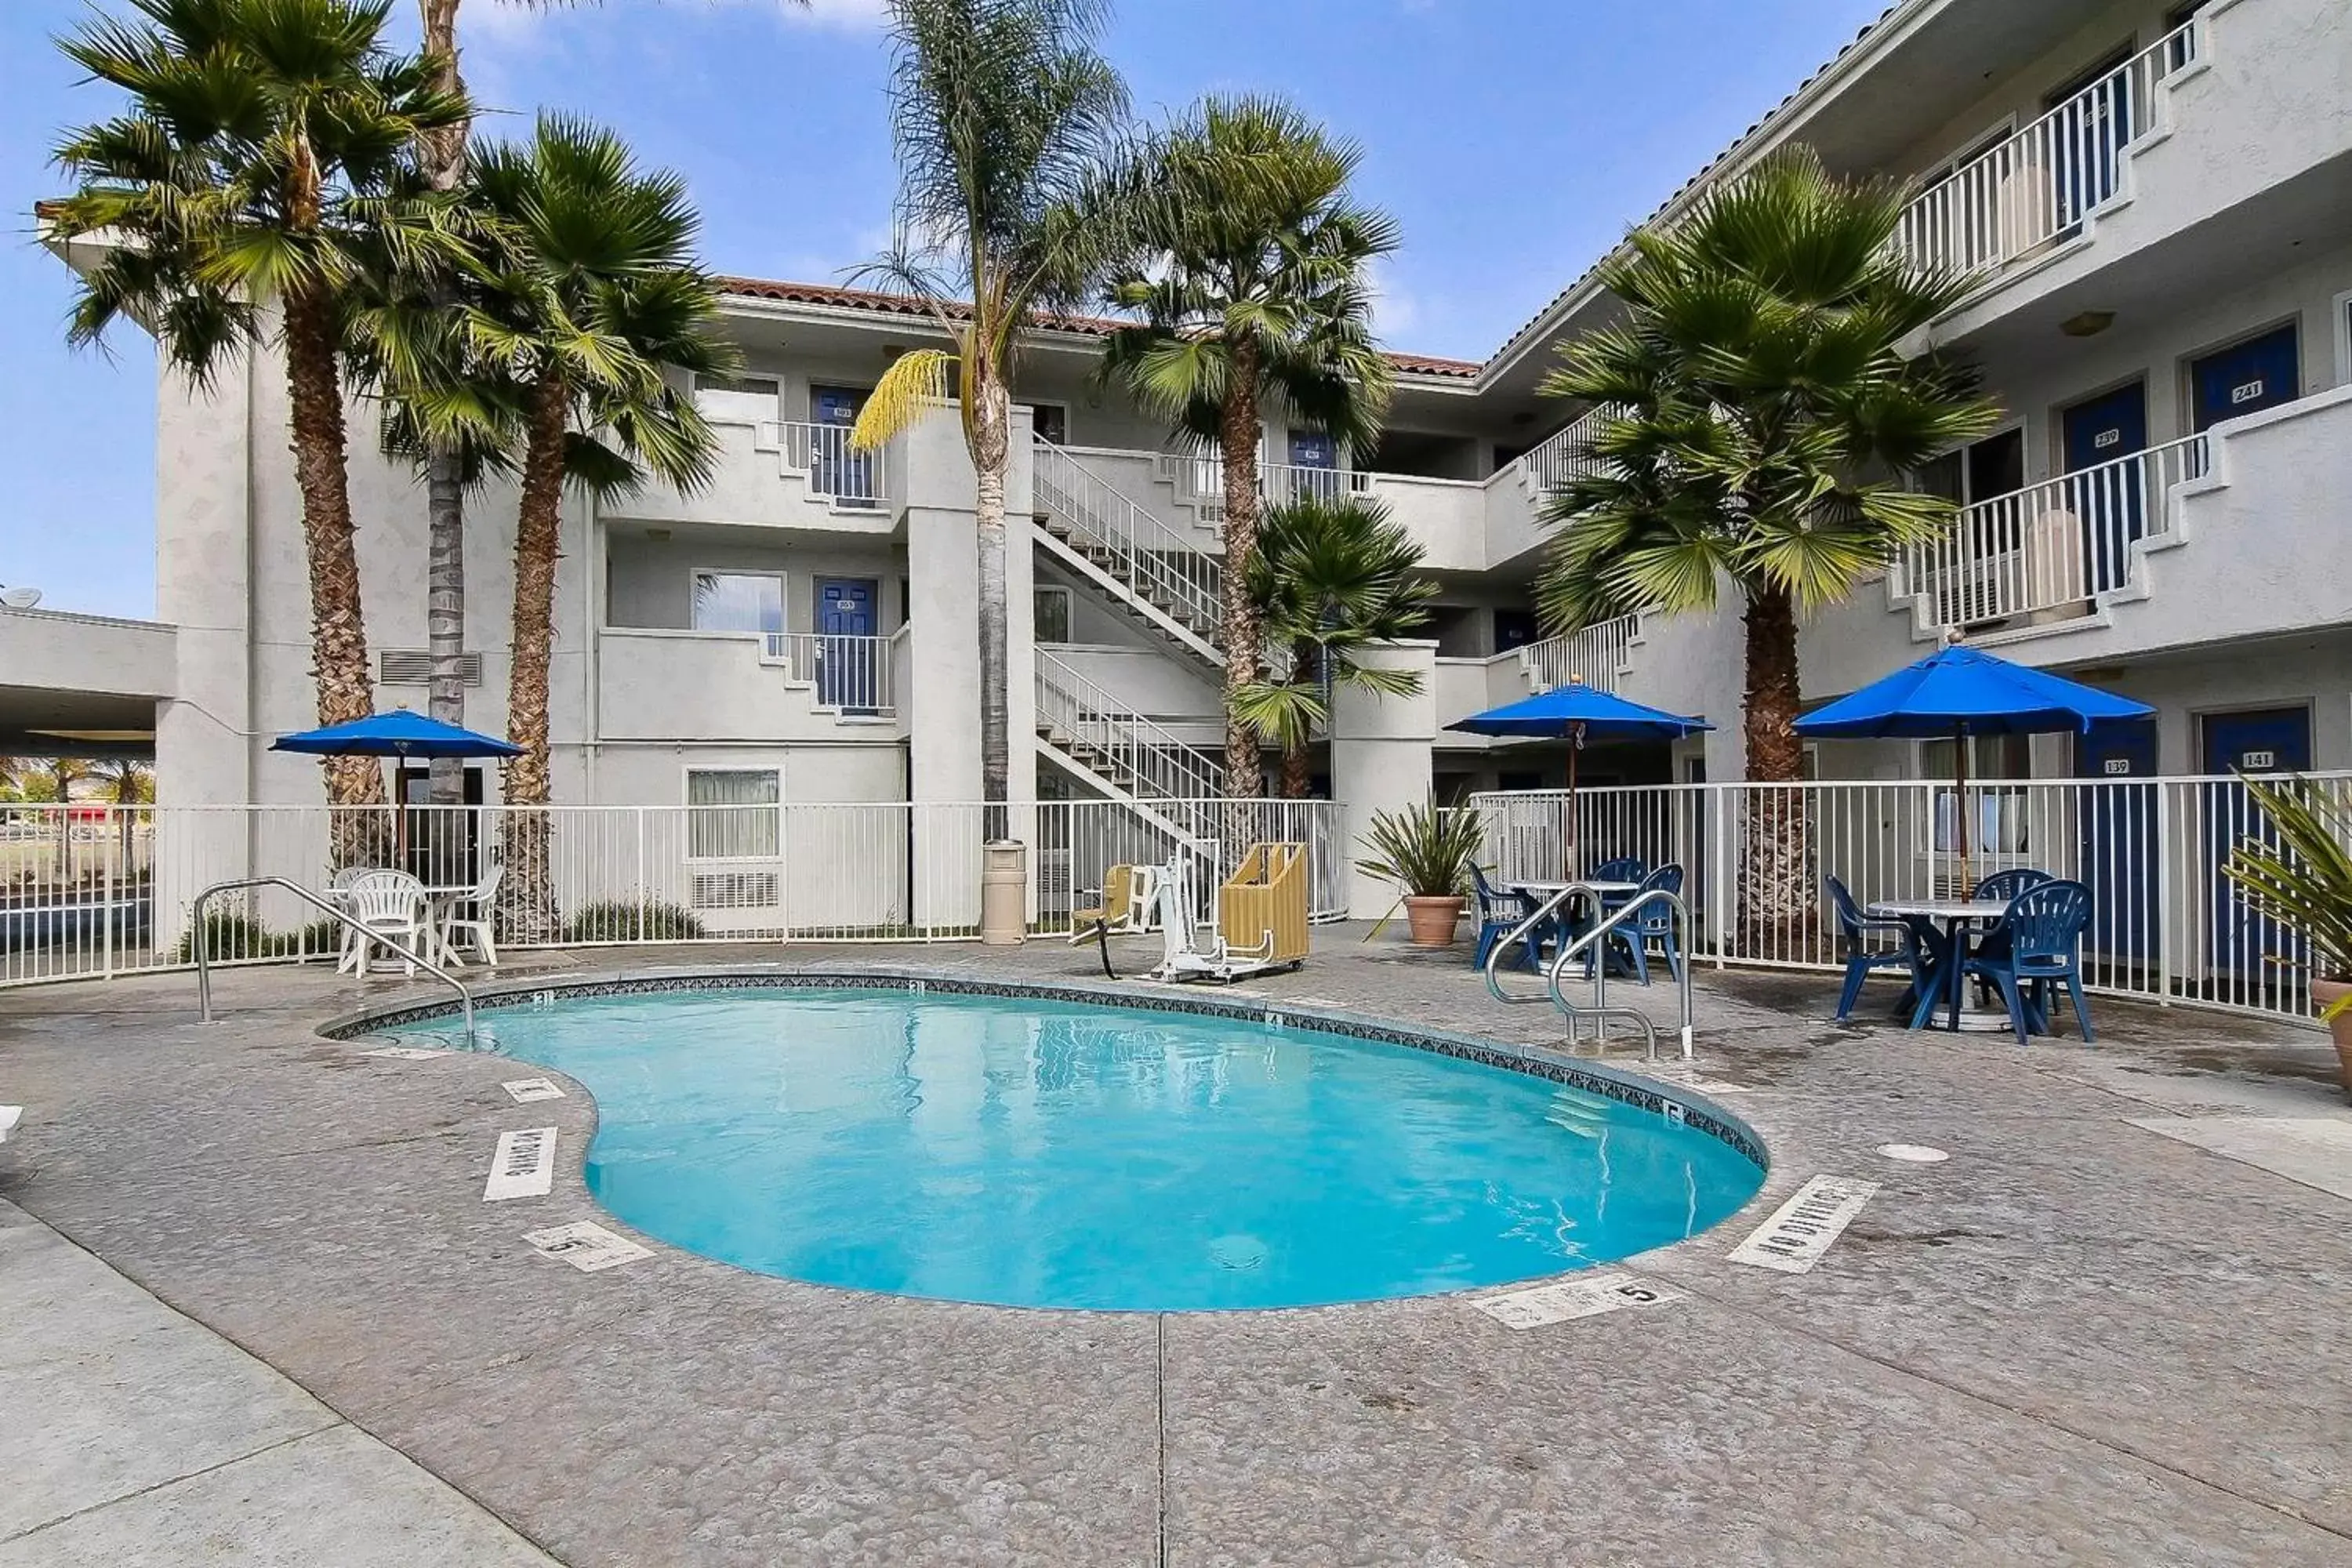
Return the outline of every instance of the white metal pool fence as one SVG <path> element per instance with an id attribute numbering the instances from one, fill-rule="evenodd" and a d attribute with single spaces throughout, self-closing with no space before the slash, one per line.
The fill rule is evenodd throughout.
<path id="1" fill-rule="evenodd" d="M 399 867 L 453 897 L 501 862 L 508 867 L 496 900 L 504 946 L 599 945 L 656 942 L 943 942 L 978 937 L 985 810 L 979 803 L 750 804 L 681 806 L 420 807 L 341 814 L 323 806 L 0 806 L 0 985 L 124 973 L 193 963 L 188 905 L 207 884 L 276 874 L 316 889 L 328 881 L 336 837 L 360 849 L 345 859 Z M 1168 861 L 1181 842 L 1223 867 L 1256 839 L 1307 845 L 1312 918 L 1328 921 L 1347 915 L 1351 875 L 1341 806 L 1322 801 L 1022 802 L 1004 807 L 1010 836 L 1029 845 L 1029 929 L 1039 936 L 1064 935 L 1110 864 Z M 267 889 L 224 898 L 208 920 L 207 954 L 225 963 L 311 958 L 336 952 L 341 938 L 290 895 Z M 543 879 L 519 874 L 542 820 L 546 845 Z"/>
<path id="2" fill-rule="evenodd" d="M 1557 879 L 1622 856 L 1683 866 L 1703 963 L 1807 969 L 1842 968 L 1839 936 L 1824 879 L 1840 877 L 1859 902 L 1954 895 L 1991 871 L 2025 866 L 2085 883 L 2094 901 L 2084 952 L 2085 984 L 2105 994 L 2305 1019 L 2312 1016 L 2303 946 L 2289 931 L 2254 916 L 2220 870 L 2232 846 L 2269 826 L 2242 782 L 2231 776 L 1972 782 L 1962 795 L 1950 782 L 1892 781 L 1631 786 L 1581 790 L 1571 811 L 1564 791 L 1478 795 L 1469 803 L 1487 823 L 1484 863 L 1505 879 Z M 2352 792 L 2352 774 L 2307 775 L 2322 790 Z M 1966 813 L 1969 854 L 1964 877 L 1958 828 Z"/>

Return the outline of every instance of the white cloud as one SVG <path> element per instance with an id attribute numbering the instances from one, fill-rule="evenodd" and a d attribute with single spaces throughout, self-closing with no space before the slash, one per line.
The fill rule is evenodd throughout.
<path id="1" fill-rule="evenodd" d="M 1401 334 L 1412 332 L 1423 318 L 1420 299 L 1399 283 L 1392 263 L 1383 259 L 1373 263 L 1368 272 L 1368 287 L 1371 298 L 1375 328 L 1380 337 L 1392 347 Z"/>

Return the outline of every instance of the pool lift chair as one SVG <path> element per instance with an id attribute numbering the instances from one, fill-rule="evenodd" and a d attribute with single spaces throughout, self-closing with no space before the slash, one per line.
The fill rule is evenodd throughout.
<path id="1" fill-rule="evenodd" d="M 1256 843 L 1252 846 L 1238 870 L 1214 890 L 1205 942 L 1193 919 L 1196 881 L 1202 861 L 1190 846 L 1181 847 L 1161 875 L 1160 893 L 1164 960 L 1145 978 L 1171 982 L 1204 979 L 1228 984 L 1257 974 L 1298 968 L 1309 953 L 1306 846 L 1294 843 Z"/>
<path id="2" fill-rule="evenodd" d="M 1097 908 L 1073 910 L 1070 945 L 1077 946 L 1105 936 L 1145 934 L 1152 931 L 1158 911 L 1160 889 L 1165 872 L 1157 865 L 1118 865 L 1107 868 Z"/>

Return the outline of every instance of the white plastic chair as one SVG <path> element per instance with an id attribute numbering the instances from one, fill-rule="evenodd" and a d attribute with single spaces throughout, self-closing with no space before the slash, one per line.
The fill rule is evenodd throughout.
<path id="1" fill-rule="evenodd" d="M 404 871 L 376 869 L 361 873 L 342 891 L 346 912 L 373 937 L 397 940 L 411 952 L 435 959 L 430 910 L 422 882 Z M 370 941 L 358 940 L 355 973 L 365 973 L 370 958 Z M 415 962 L 403 959 L 404 973 L 414 976 Z"/>
<path id="2" fill-rule="evenodd" d="M 347 866 L 335 870 L 330 875 L 323 890 L 325 900 L 335 908 L 348 911 L 346 895 L 353 881 L 377 868 L 362 866 Z M 338 973 L 356 969 L 361 961 L 358 950 L 365 945 L 365 940 L 359 932 L 337 921 Z"/>
<path id="3" fill-rule="evenodd" d="M 452 967 L 461 966 L 464 961 L 459 955 L 460 937 L 465 936 L 484 964 L 494 967 L 498 961 L 494 943 L 492 903 L 503 875 L 503 865 L 495 865 L 472 890 L 450 901 L 436 937 L 440 947 L 439 961 Z M 475 912 L 471 918 L 461 918 L 460 910 L 470 905 Z"/>

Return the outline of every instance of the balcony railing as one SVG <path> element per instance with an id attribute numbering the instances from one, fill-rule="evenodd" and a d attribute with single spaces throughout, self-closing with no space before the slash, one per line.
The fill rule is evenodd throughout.
<path id="1" fill-rule="evenodd" d="M 1328 500 L 1369 491 L 1374 476 L 1368 471 L 1331 467 L 1262 462 L 1258 468 L 1258 492 L 1267 504 L 1286 504 L 1307 497 Z M 1162 454 L 1160 473 L 1172 483 L 1179 502 L 1192 508 L 1204 524 L 1213 524 L 1223 520 L 1224 469 L 1222 455 L 1213 451 Z"/>
<path id="2" fill-rule="evenodd" d="M 2137 559 L 2133 542 L 2174 531 L 2177 486 L 2205 474 L 2210 461 L 2208 437 L 2200 433 L 1969 506 L 1941 538 L 1906 552 L 1902 580 L 1908 592 L 1924 599 L 1931 625 L 1957 628 L 2082 605 L 2129 585 Z"/>
<path id="3" fill-rule="evenodd" d="M 1606 413 L 1605 409 L 1596 408 L 1586 413 L 1515 460 L 1514 467 L 1537 494 L 1561 489 L 1573 479 L 1591 471 L 1596 464 L 1591 453 L 1591 440 Z"/>
<path id="4" fill-rule="evenodd" d="M 791 679 L 815 688 L 818 707 L 851 714 L 887 714 L 895 711 L 895 666 L 898 637 L 820 633 L 767 633 L 762 661 L 785 668 Z"/>
<path id="5" fill-rule="evenodd" d="M 780 451 L 785 469 L 806 475 L 810 494 L 845 508 L 879 508 L 886 501 L 886 448 L 859 452 L 849 446 L 850 426 L 785 421 L 763 423 L 758 428 L 758 445 Z"/>
<path id="6" fill-rule="evenodd" d="M 2160 83 L 2199 58 L 2204 48 L 2200 20 L 2194 19 L 1920 194 L 1906 212 L 1895 242 L 1914 264 L 1965 271 L 1997 270 L 2050 243 L 2077 233 L 2085 217 L 2126 194 L 2127 149 L 2154 128 Z"/>
<path id="7" fill-rule="evenodd" d="M 1638 616 L 1624 616 L 1592 625 L 1578 632 L 1523 646 L 1517 650 L 1531 689 L 1539 694 L 1574 682 L 1613 693 L 1629 656 L 1630 646 L 1638 630 Z"/>

